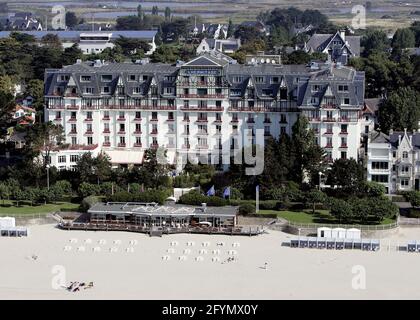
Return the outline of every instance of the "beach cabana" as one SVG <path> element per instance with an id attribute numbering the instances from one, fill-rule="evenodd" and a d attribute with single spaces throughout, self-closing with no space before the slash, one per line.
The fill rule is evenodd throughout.
<path id="1" fill-rule="evenodd" d="M 14 228 L 16 226 L 15 219 L 14 217 L 1 217 L 0 220 L 0 229 Z"/>
<path id="2" fill-rule="evenodd" d="M 308 240 L 309 242 L 308 238 L 304 237 L 305 238 L 300 238 L 299 241 L 299 247 L 302 248 L 307 248 L 308 246 Z"/>
<path id="3" fill-rule="evenodd" d="M 372 250 L 372 244 L 370 239 L 363 239 L 362 242 L 362 250 Z"/>
<path id="4" fill-rule="evenodd" d="M 317 229 L 317 237 L 320 238 L 331 238 L 331 228 L 325 227 L 321 227 Z"/>
<path id="5" fill-rule="evenodd" d="M 372 239 L 371 242 L 371 247 L 372 251 L 378 251 L 380 248 L 380 240 L 374 239 Z"/>
<path id="6" fill-rule="evenodd" d="M 291 239 L 291 241 L 290 245 L 292 248 L 296 248 L 299 247 L 299 240 L 297 239 Z"/>
<path id="7" fill-rule="evenodd" d="M 327 249 L 334 249 L 335 247 L 335 241 L 336 243 L 335 239 L 329 238 L 327 239 L 326 240 L 326 245 Z"/>
<path id="8" fill-rule="evenodd" d="M 346 230 L 346 234 L 345 238 L 350 239 L 361 239 L 361 229 L 351 228 Z"/>
<path id="9" fill-rule="evenodd" d="M 310 238 L 309 239 L 309 248 L 316 248 L 317 246 L 317 238 L 312 237 Z"/>
<path id="10" fill-rule="evenodd" d="M 340 239 L 340 238 L 342 239 L 346 238 L 346 229 L 340 228 L 335 228 L 331 230 L 331 238 Z"/>
<path id="11" fill-rule="evenodd" d="M 338 239 L 336 239 L 336 249 L 340 250 L 344 249 L 344 239 L 342 238 Z"/>
<path id="12" fill-rule="evenodd" d="M 416 251 L 417 245 L 417 241 L 413 240 L 411 241 L 409 241 L 407 245 L 407 252 L 412 252 Z"/>
<path id="13" fill-rule="evenodd" d="M 345 239 L 344 242 L 344 248 L 347 249 L 353 249 L 354 247 L 354 240 L 352 239 Z"/>
<path id="14" fill-rule="evenodd" d="M 326 247 L 326 238 L 322 238 L 321 237 L 317 238 L 317 248 L 320 249 L 325 249 Z"/>
<path id="15" fill-rule="evenodd" d="M 362 249 L 362 240 L 360 239 L 353 239 L 353 248 L 356 249 Z"/>

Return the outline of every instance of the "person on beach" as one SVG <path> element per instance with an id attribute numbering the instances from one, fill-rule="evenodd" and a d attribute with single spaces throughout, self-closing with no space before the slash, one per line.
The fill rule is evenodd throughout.
<path id="1" fill-rule="evenodd" d="M 265 262 L 264 267 L 265 270 L 268 270 L 268 264 L 269 263 Z"/>

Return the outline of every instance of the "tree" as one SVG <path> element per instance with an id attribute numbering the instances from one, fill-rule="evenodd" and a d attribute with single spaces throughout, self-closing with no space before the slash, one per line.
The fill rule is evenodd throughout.
<path id="1" fill-rule="evenodd" d="M 83 53 L 81 49 L 79 47 L 77 43 L 72 46 L 64 49 L 64 51 L 62 55 L 62 61 L 63 65 L 70 65 L 75 64 L 77 60 L 81 60 L 83 57 Z"/>
<path id="2" fill-rule="evenodd" d="M 258 29 L 256 27 L 252 26 L 241 25 L 235 30 L 234 35 L 236 39 L 240 38 L 243 45 L 254 41 L 258 39 L 261 39 L 262 35 Z"/>
<path id="3" fill-rule="evenodd" d="M 42 37 L 41 42 L 42 45 L 45 46 L 53 48 L 57 48 L 61 50 L 62 50 L 62 44 L 60 38 L 55 34 L 46 34 L 46 35 Z"/>
<path id="4" fill-rule="evenodd" d="M 93 196 L 98 195 L 99 191 L 99 187 L 96 185 L 84 182 L 82 183 L 81 183 L 78 190 L 79 194 L 82 198 L 85 198 L 89 196 Z"/>
<path id="5" fill-rule="evenodd" d="M 418 191 L 409 191 L 411 192 L 407 192 L 407 193 L 405 196 L 406 198 L 410 203 L 413 208 L 418 207 L 420 206 L 420 192 Z"/>
<path id="6" fill-rule="evenodd" d="M 330 213 L 334 217 L 339 220 L 339 223 L 343 223 L 341 222 L 347 223 L 351 222 L 354 216 L 353 214 L 353 210 L 352 206 L 348 202 L 341 199 L 333 199 L 332 201 Z"/>
<path id="7" fill-rule="evenodd" d="M 380 197 L 384 195 L 386 190 L 384 185 L 378 183 L 373 181 L 365 181 L 364 184 L 364 194 L 368 196 L 369 197 Z"/>
<path id="8" fill-rule="evenodd" d="M 11 114 L 15 106 L 14 98 L 12 94 L 2 91 L 0 91 L 0 138 L 3 138 L 7 133 L 6 127 L 7 129 L 9 124 L 9 123 L 11 119 Z"/>
<path id="9" fill-rule="evenodd" d="M 292 180 L 298 183 L 302 183 L 305 175 L 311 179 L 315 175 L 317 176 L 319 172 L 324 171 L 325 161 L 325 153 L 323 149 L 317 145 L 313 131 L 308 128 L 309 124 L 308 119 L 303 116 L 299 116 L 292 128 L 291 153 L 291 157 L 290 162 L 292 163 L 291 170 L 291 176 Z"/>
<path id="10" fill-rule="evenodd" d="M 387 132 L 391 129 L 398 130 L 402 130 L 406 129 L 410 131 L 418 129 L 418 123 L 420 119 L 420 93 L 411 88 L 403 88 L 398 89 L 394 92 L 385 100 L 379 105 L 378 118 L 379 125 L 382 131 Z"/>
<path id="11" fill-rule="evenodd" d="M 44 83 L 42 80 L 35 79 L 31 80 L 30 80 L 26 87 L 25 93 L 27 96 L 31 96 L 33 99 L 33 108 L 37 111 L 39 115 L 39 119 L 38 122 L 42 122 L 42 117 L 44 105 Z"/>
<path id="12" fill-rule="evenodd" d="M 137 15 L 139 19 L 140 17 L 140 20 L 143 20 L 144 16 L 144 12 L 142 6 L 143 5 L 138 5 L 137 10 Z"/>
<path id="13" fill-rule="evenodd" d="M 368 57 L 370 55 L 375 52 L 384 52 L 389 48 L 390 42 L 387 35 L 384 31 L 380 30 L 368 29 L 368 30 L 361 40 L 361 45 L 363 48 L 363 55 L 364 57 Z"/>
<path id="14" fill-rule="evenodd" d="M 234 36 L 234 27 L 232 19 L 230 17 L 227 31 L 227 38 L 230 38 Z"/>
<path id="15" fill-rule="evenodd" d="M 15 93 L 15 81 L 17 81 L 10 76 L 8 75 L 2 75 L 4 76 L 0 76 L 0 92 L 2 92 L 10 95 L 14 95 Z"/>
<path id="16" fill-rule="evenodd" d="M 311 55 L 301 50 L 296 50 L 298 51 L 294 51 L 288 55 L 287 56 L 285 62 L 285 64 L 308 64 L 311 60 Z"/>
<path id="17" fill-rule="evenodd" d="M 171 19 L 171 11 L 170 7 L 166 7 L 165 10 L 165 14 L 164 12 L 165 19 L 166 21 L 170 21 Z"/>
<path id="18" fill-rule="evenodd" d="M 90 152 L 83 154 L 79 159 L 76 164 L 76 171 L 78 175 L 80 183 L 78 184 L 85 182 L 91 182 L 95 181 L 93 174 L 93 169 L 95 166 L 95 160 Z"/>
<path id="19" fill-rule="evenodd" d="M 392 46 L 393 50 L 401 50 L 415 47 L 416 41 L 414 32 L 410 29 L 409 28 L 405 28 L 403 29 L 399 29 L 396 31 L 392 40 Z"/>
<path id="20" fill-rule="evenodd" d="M 328 171 L 327 184 L 341 188 L 345 192 L 350 195 L 353 194 L 357 194 L 361 185 L 364 181 L 364 169 L 362 165 L 358 163 L 353 159 L 336 159 L 330 168 L 332 169 Z"/>
<path id="21" fill-rule="evenodd" d="M 19 207 L 21 201 L 27 200 L 26 199 L 26 194 L 22 189 L 21 191 L 20 189 L 15 192 L 14 196 L 13 196 L 16 202 L 16 206 Z"/>
<path id="22" fill-rule="evenodd" d="M 105 153 L 100 153 L 94 160 L 94 164 L 93 168 L 92 168 L 97 178 L 98 185 L 101 182 L 108 180 L 111 176 L 112 166 L 111 162 L 111 158 Z"/>
<path id="23" fill-rule="evenodd" d="M 3 202 L 3 207 L 5 204 L 5 200 L 10 198 L 10 194 L 11 194 L 9 189 L 7 185 L 3 183 L 0 183 L 0 198 L 1 198 Z"/>
<path id="24" fill-rule="evenodd" d="M 67 27 L 71 29 L 78 25 L 79 21 L 79 20 L 74 12 L 70 11 L 66 11 L 65 22 Z"/>
<path id="25" fill-rule="evenodd" d="M 42 151 L 44 156 L 43 166 L 45 169 L 48 164 L 48 160 L 50 159 L 51 150 L 52 151 L 58 148 L 62 145 L 65 138 L 64 137 L 63 127 L 60 125 L 56 125 L 51 122 L 46 123 L 38 123 L 31 128 L 33 129 L 28 132 L 27 140 L 27 144 L 32 152 L 34 157 L 38 156 Z"/>
<path id="26" fill-rule="evenodd" d="M 315 214 L 316 204 L 322 203 L 326 200 L 326 196 L 322 191 L 315 189 L 311 189 L 306 195 L 306 201 L 312 204 L 312 213 Z"/>
<path id="27" fill-rule="evenodd" d="M 138 54 L 142 56 L 151 49 L 150 44 L 143 40 L 136 39 L 132 38 L 128 38 L 121 36 L 119 38 L 115 40 L 115 44 L 121 47 L 122 51 L 124 55 L 129 56 L 137 53 Z"/>
<path id="28" fill-rule="evenodd" d="M 158 6 L 153 6 L 152 9 L 152 13 L 151 11 L 152 15 L 158 15 L 159 13 L 159 11 Z"/>

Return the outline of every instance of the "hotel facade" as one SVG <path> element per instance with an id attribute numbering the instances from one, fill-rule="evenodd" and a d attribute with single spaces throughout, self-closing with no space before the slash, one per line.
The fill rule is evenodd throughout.
<path id="1" fill-rule="evenodd" d="M 325 65 L 242 65 L 206 54 L 179 65 L 92 62 L 80 63 L 62 68 L 45 70 L 45 119 L 63 127 L 67 144 L 50 153 L 50 164 L 61 170 L 74 168 L 79 157 L 88 151 L 96 155 L 103 151 L 109 155 L 114 166 L 141 165 L 146 149 L 165 149 L 167 161 L 181 170 L 186 161 L 186 157 L 196 156 L 211 163 L 219 163 L 231 158 L 232 152 L 250 144 L 259 144 L 259 137 L 273 137 L 277 139 L 284 134 L 291 134 L 293 125 L 299 116 L 306 116 L 320 146 L 325 148 L 327 159 L 350 158 L 358 159 L 362 133 L 365 80 L 364 73 L 345 66 Z"/>

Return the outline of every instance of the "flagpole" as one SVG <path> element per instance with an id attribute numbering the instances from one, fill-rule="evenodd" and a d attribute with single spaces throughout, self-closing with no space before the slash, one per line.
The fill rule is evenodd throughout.
<path id="1" fill-rule="evenodd" d="M 256 213 L 259 213 L 259 186 L 257 186 L 256 189 Z"/>

